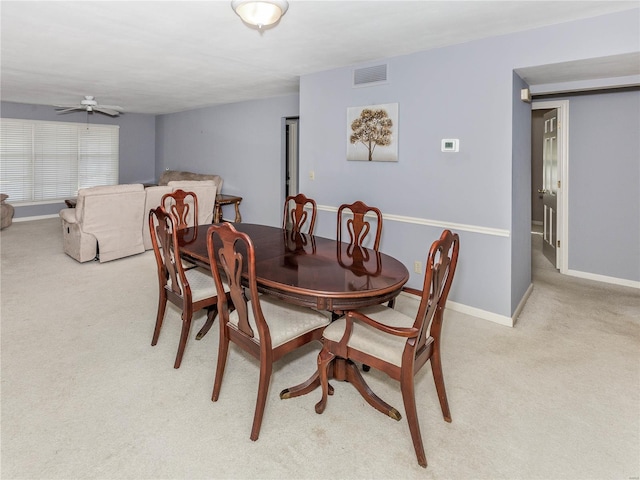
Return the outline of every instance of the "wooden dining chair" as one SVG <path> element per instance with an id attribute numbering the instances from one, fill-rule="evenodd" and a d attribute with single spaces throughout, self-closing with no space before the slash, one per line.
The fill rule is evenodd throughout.
<path id="1" fill-rule="evenodd" d="M 367 246 L 375 251 L 379 251 L 383 220 L 381 211 L 378 208 L 366 205 L 363 201 L 357 201 L 351 204 L 343 204 L 338 208 L 337 219 L 337 239 L 339 242 L 343 241 L 343 228 L 349 233 L 349 244 L 360 247 Z M 375 229 L 375 234 L 372 240 L 367 240 L 369 233 L 372 232 L 372 224 Z M 366 218 L 367 214 L 375 216 L 375 224 Z"/>
<path id="2" fill-rule="evenodd" d="M 179 189 L 164 195 L 161 200 L 161 204 L 167 212 L 173 215 L 176 222 L 176 229 L 182 229 L 193 226 L 198 227 L 198 200 L 197 195 L 193 192 Z"/>
<path id="3" fill-rule="evenodd" d="M 220 314 L 220 336 L 217 366 L 212 397 L 212 401 L 217 401 L 220 393 L 230 341 L 260 361 L 260 371 L 256 405 L 250 439 L 256 441 L 259 435 L 273 367 L 273 363 L 288 353 L 314 340 L 320 340 L 324 328 L 329 322 L 327 316 L 308 308 L 287 303 L 268 295 L 258 294 L 256 271 L 256 256 L 252 240 L 247 234 L 237 231 L 231 223 L 215 224 L 209 228 L 207 236 L 207 246 L 212 273 L 217 286 L 221 288 L 222 274 L 228 279 L 231 299 L 235 310 L 231 312 L 226 297 L 220 297 L 218 307 Z M 248 299 L 245 293 L 245 287 L 249 291 Z"/>
<path id="4" fill-rule="evenodd" d="M 383 413 L 397 420 L 401 419 L 400 413 L 375 395 L 369 388 L 353 362 L 362 362 L 385 373 L 395 380 L 399 381 L 406 415 L 418 463 L 425 468 L 427 463 L 418 421 L 415 393 L 414 376 L 427 361 L 431 359 L 431 366 L 440 405 L 445 421 L 451 422 L 451 416 L 445 389 L 441 360 L 441 334 L 444 309 L 456 268 L 459 250 L 459 236 L 446 229 L 439 239 L 432 244 L 427 258 L 423 291 L 406 290 L 421 295 L 417 316 L 413 318 L 384 305 L 368 307 L 359 311 L 351 311 L 344 317 L 335 321 L 323 331 L 323 347 L 318 357 L 318 371 L 322 388 L 322 397 L 316 406 L 316 413 L 322 413 L 326 407 L 328 394 L 334 390 L 329 384 L 329 377 L 339 367 L 348 371 L 348 378 L 371 405 Z"/>
<path id="5" fill-rule="evenodd" d="M 208 312 L 206 323 L 199 333 L 200 337 L 205 334 L 214 322 L 217 311 L 218 300 L 216 286 L 208 270 L 197 268 L 185 269 L 181 260 L 178 236 L 180 231 L 176 227 L 176 221 L 173 215 L 167 213 L 163 206 L 149 211 L 149 226 L 153 248 L 156 260 L 159 285 L 159 298 L 156 322 L 151 345 L 155 346 L 158 341 L 166 310 L 167 300 L 180 308 L 182 313 L 182 329 L 177 353 L 174 368 L 180 367 L 190 330 L 193 313 L 206 308 Z"/>
<path id="6" fill-rule="evenodd" d="M 285 201 L 284 205 L 283 222 L 283 229 L 287 230 L 296 231 L 309 234 L 313 234 L 316 219 L 317 207 L 315 200 L 307 197 L 304 194 L 300 193 L 294 196 L 288 196 Z"/>

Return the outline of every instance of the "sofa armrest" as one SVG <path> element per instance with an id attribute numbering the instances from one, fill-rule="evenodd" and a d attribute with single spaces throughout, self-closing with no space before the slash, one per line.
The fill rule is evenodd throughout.
<path id="1" fill-rule="evenodd" d="M 63 219 L 62 220 L 70 224 L 74 224 L 77 223 L 76 213 L 76 209 L 74 208 L 65 208 L 67 209 L 63 209 L 59 212 L 59 216 Z"/>

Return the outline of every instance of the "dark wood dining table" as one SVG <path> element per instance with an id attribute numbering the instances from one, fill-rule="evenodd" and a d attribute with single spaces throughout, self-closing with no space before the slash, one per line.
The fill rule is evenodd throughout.
<path id="1" fill-rule="evenodd" d="M 402 263 L 389 255 L 364 248 L 354 248 L 345 243 L 326 238 L 284 230 L 277 227 L 244 223 L 233 223 L 236 229 L 249 235 L 253 241 L 256 255 L 256 267 L 258 287 L 261 292 L 273 295 L 290 303 L 338 313 L 371 305 L 384 303 L 395 298 L 409 278 L 409 272 Z M 179 237 L 181 253 L 185 258 L 203 266 L 208 266 L 207 231 L 210 225 L 202 225 L 182 230 Z"/>
<path id="2" fill-rule="evenodd" d="M 409 272 L 401 262 L 390 256 L 371 249 L 356 247 L 334 240 L 263 225 L 240 223 L 233 223 L 236 229 L 249 235 L 254 245 L 255 251 L 258 288 L 260 292 L 272 295 L 291 303 L 332 312 L 334 318 L 349 310 L 380 304 L 393 300 L 398 295 L 409 278 Z M 330 368 L 330 377 L 352 383 L 363 395 L 368 402 L 380 411 L 398 412 L 372 392 L 367 385 L 353 362 L 338 358 Z M 201 266 L 209 266 L 207 247 L 207 231 L 211 225 L 201 225 L 196 228 L 188 228 L 179 231 L 179 243 L 183 257 Z M 320 385 L 317 370 L 309 379 L 298 385 L 283 390 L 280 394 L 281 399 L 294 397 L 308 393 Z M 399 413 L 394 418 L 399 419 Z"/>

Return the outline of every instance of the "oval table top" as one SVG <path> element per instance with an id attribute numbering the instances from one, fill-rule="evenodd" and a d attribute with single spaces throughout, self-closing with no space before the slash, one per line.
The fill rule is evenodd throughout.
<path id="1" fill-rule="evenodd" d="M 307 234 L 296 233 L 276 227 L 243 223 L 233 223 L 236 229 L 249 235 L 254 245 L 256 257 L 256 268 L 259 290 L 295 304 L 336 312 L 340 312 L 386 302 L 396 297 L 409 278 L 409 272 L 401 262 L 390 256 L 370 249 L 351 246 L 343 242 Z M 179 241 L 182 254 L 202 265 L 208 265 L 207 240 L 207 230 L 212 225 L 200 225 L 197 229 L 189 228 L 180 232 Z"/>

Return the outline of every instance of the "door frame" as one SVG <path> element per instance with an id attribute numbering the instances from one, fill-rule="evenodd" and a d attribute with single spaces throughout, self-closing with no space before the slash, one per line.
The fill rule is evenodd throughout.
<path id="1" fill-rule="evenodd" d="M 568 205 L 569 187 L 569 100 L 559 100 L 537 101 L 534 99 L 532 103 L 532 110 L 545 109 L 557 109 L 558 113 L 558 179 L 560 186 L 557 191 L 558 195 L 557 226 L 558 229 L 557 236 L 560 242 L 560 247 L 556 249 L 557 255 L 557 263 L 561 274 L 568 274 L 569 243 L 568 228 L 569 209 Z"/>

